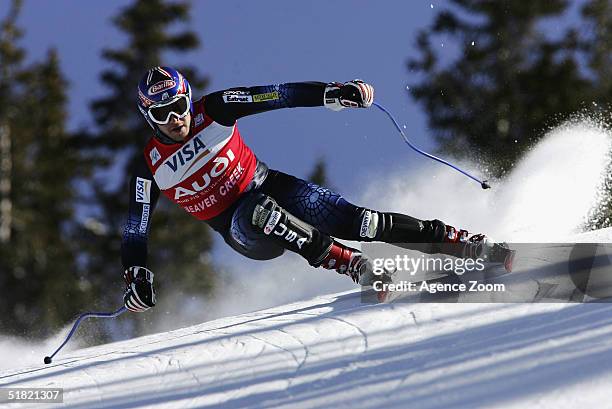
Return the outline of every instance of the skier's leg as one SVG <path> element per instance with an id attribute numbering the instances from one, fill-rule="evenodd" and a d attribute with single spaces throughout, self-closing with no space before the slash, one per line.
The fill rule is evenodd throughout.
<path id="1" fill-rule="evenodd" d="M 358 282 L 363 273 L 373 270 L 370 262 L 357 250 L 344 245 L 307 223 L 297 218 L 277 204 L 274 199 L 260 192 L 253 192 L 240 201 L 233 214 L 229 240 L 230 245 L 242 253 L 252 258 L 261 258 L 251 255 L 256 249 L 256 243 L 270 243 L 278 248 L 285 249 L 298 253 L 307 260 L 310 265 L 335 270 L 339 273 L 349 275 L 354 281 Z"/>
<path id="2" fill-rule="evenodd" d="M 218 216 L 212 219 L 207 221 L 210 226 L 221 235 L 226 243 L 233 249 L 244 256 L 256 260 L 269 260 L 278 257 L 284 253 L 285 248 L 273 240 L 270 240 L 261 233 L 253 229 L 250 220 L 251 215 L 242 203 L 246 198 L 241 198 L 231 207 Z"/>
<path id="3" fill-rule="evenodd" d="M 351 239 L 356 212 L 356 207 L 348 202 L 341 196 L 329 189 L 300 179 L 276 170 L 269 170 L 268 175 L 259 190 L 274 198 L 278 204 L 300 219 L 315 227 L 320 231 L 335 237 Z"/>
<path id="4" fill-rule="evenodd" d="M 341 239 L 369 242 L 376 241 L 399 244 L 427 253 L 443 253 L 460 256 L 464 254 L 465 246 L 454 244 L 460 242 L 466 242 L 468 235 L 467 231 L 457 229 L 439 220 L 421 220 L 404 214 L 378 211 L 356 206 L 346 200 L 340 195 L 328 189 L 275 170 L 270 170 L 268 176 L 261 188 L 263 192 L 272 197 L 283 207 L 300 219 L 305 221 L 325 233 Z"/>
<path id="5" fill-rule="evenodd" d="M 422 243 L 443 242 L 447 226 L 439 220 L 420 220 L 405 214 L 380 212 L 365 208 L 356 206 L 344 199 L 341 195 L 326 188 L 274 170 L 270 170 L 265 182 L 261 188 L 262 192 L 274 198 L 277 202 L 291 213 L 329 235 L 342 239 L 361 241 L 381 241 L 391 243 Z"/>

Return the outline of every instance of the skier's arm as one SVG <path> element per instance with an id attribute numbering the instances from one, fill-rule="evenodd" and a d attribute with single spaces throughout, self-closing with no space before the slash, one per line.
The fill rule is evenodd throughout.
<path id="1" fill-rule="evenodd" d="M 135 164 L 130 182 L 129 195 L 129 206 L 127 222 L 124 229 L 121 250 L 121 258 L 124 269 L 134 266 L 139 266 L 146 267 L 147 263 L 147 243 L 152 214 L 159 197 L 160 191 L 156 184 L 143 156 L 141 156 Z"/>
<path id="2" fill-rule="evenodd" d="M 152 213 L 159 197 L 160 191 L 155 182 L 143 156 L 136 161 L 130 182 L 128 218 L 124 230 L 121 248 L 121 255 L 124 272 L 123 277 L 126 283 L 126 287 L 123 298 L 125 307 L 134 312 L 143 312 L 155 305 L 155 291 L 153 285 L 153 273 L 146 268 L 147 260 L 147 243 Z"/>
<path id="3" fill-rule="evenodd" d="M 283 108 L 325 106 L 333 110 L 337 110 L 347 107 L 369 107 L 373 100 L 373 87 L 358 80 L 343 83 L 303 82 L 273 85 L 235 88 L 219 91 L 204 96 L 204 104 L 207 115 L 221 124 L 228 126 L 233 125 L 237 119 L 250 115 Z"/>

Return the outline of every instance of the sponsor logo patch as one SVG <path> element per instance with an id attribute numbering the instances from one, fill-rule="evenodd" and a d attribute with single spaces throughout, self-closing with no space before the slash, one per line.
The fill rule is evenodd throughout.
<path id="1" fill-rule="evenodd" d="M 152 180 L 137 177 L 136 182 L 136 202 L 150 204 L 150 193 Z"/>
<path id="2" fill-rule="evenodd" d="M 360 237 L 369 238 L 373 238 L 376 236 L 378 224 L 378 214 L 370 211 L 366 210 L 362 217 L 362 221 L 360 231 Z"/>
<path id="3" fill-rule="evenodd" d="M 147 233 L 146 232 L 149 219 L 150 215 L 150 205 L 148 204 L 143 204 L 142 216 L 141 217 L 141 222 L 139 226 L 139 232 L 143 234 Z"/>
<path id="4" fill-rule="evenodd" d="M 256 205 L 252 218 L 252 224 L 261 228 L 263 228 L 266 220 L 268 216 L 270 213 L 270 211 L 266 209 L 262 206 L 260 205 Z"/>
<path id="5" fill-rule="evenodd" d="M 164 165 L 170 169 L 173 173 L 193 160 L 199 158 L 200 153 L 206 155 L 210 153 L 210 150 L 206 146 L 202 140 L 202 136 L 198 135 L 191 140 L 164 162 Z"/>
<path id="6" fill-rule="evenodd" d="M 248 103 L 253 102 L 253 97 L 250 95 L 223 95 L 223 99 L 225 103 Z"/>
<path id="7" fill-rule="evenodd" d="M 253 103 L 254 102 L 261 102 L 274 100 L 278 100 L 279 98 L 279 93 L 276 91 L 273 92 L 261 94 L 256 94 L 252 96 Z"/>
<path id="8" fill-rule="evenodd" d="M 281 214 L 279 211 L 273 211 L 270 216 L 264 228 L 264 232 L 267 236 L 268 235 L 272 232 L 280 220 Z"/>
<path id="9" fill-rule="evenodd" d="M 240 95 L 238 96 L 250 95 L 250 93 L 249 91 L 241 90 L 227 90 L 223 92 L 223 95 Z"/>
<path id="10" fill-rule="evenodd" d="M 371 212 L 369 211 L 365 211 L 362 220 L 360 231 L 360 237 L 367 237 L 368 226 L 370 222 L 371 218 Z"/>
<path id="11" fill-rule="evenodd" d="M 195 126 L 199 126 L 200 125 L 204 122 L 204 118 L 202 113 L 200 113 L 195 117 L 194 122 L 195 120 Z"/>
<path id="12" fill-rule="evenodd" d="M 160 81 L 156 83 L 149 87 L 148 92 L 150 95 L 154 95 L 162 92 L 172 88 L 176 86 L 176 82 L 174 80 L 171 79 L 167 80 Z"/>
<path id="13" fill-rule="evenodd" d="M 155 146 L 149 153 L 150 158 L 153 166 L 161 159 L 161 156 L 159 152 Z"/>
<path id="14" fill-rule="evenodd" d="M 145 107 L 148 107 L 154 102 L 148 98 L 139 90 L 138 91 L 138 96 L 141 102 Z"/>
<path id="15" fill-rule="evenodd" d="M 212 160 L 213 166 L 209 172 L 203 174 L 200 180 L 194 181 L 191 186 L 193 190 L 181 186 L 175 187 L 175 200 L 178 200 L 186 196 L 192 196 L 208 188 L 212 180 L 224 174 L 231 162 L 234 162 L 235 157 L 231 149 L 229 149 L 226 154 L 228 156 L 219 156 Z M 190 169 L 187 169 L 186 173 Z"/>

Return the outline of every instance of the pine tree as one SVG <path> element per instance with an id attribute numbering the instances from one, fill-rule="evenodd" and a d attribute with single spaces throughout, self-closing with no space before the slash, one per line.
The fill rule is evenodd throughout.
<path id="1" fill-rule="evenodd" d="M 608 105 L 612 94 L 612 4 L 607 0 L 591 0 L 582 7 L 581 13 L 583 20 L 579 31 L 580 41 L 580 46 L 594 82 L 597 85 L 596 90 L 596 102 L 603 108 Z"/>
<path id="2" fill-rule="evenodd" d="M 444 150 L 460 156 L 472 152 L 474 157 L 484 158 L 495 174 L 500 175 L 510 170 L 520 155 L 537 141 L 548 127 L 556 125 L 583 107 L 583 103 L 590 99 L 592 85 L 581 76 L 575 55 L 575 40 L 570 33 L 557 40 L 546 38 L 537 27 L 545 18 L 550 21 L 565 11 L 569 2 L 563 0 L 537 1 L 451 0 L 451 8 L 438 14 L 433 24 L 418 36 L 417 44 L 421 54 L 420 58 L 409 60 L 409 68 L 423 74 L 421 82 L 410 87 L 412 94 L 425 108 L 429 116 L 429 123 Z M 458 56 L 447 63 L 440 54 L 441 47 L 434 48 L 434 42 L 437 47 L 442 41 L 446 50 L 456 47 Z"/>
<path id="3" fill-rule="evenodd" d="M 15 111 L 11 102 L 17 98 L 17 85 L 14 77 L 22 70 L 21 64 L 24 58 L 24 51 L 16 45 L 22 35 L 15 23 L 20 11 L 21 1 L 14 0 L 7 15 L 1 24 L 0 39 L 0 289 L 2 293 L 0 297 L 0 314 L 8 318 L 7 322 L 3 321 L 1 331 L 14 331 L 19 328 L 20 321 L 24 321 L 27 314 L 27 309 L 24 305 L 25 301 L 11 291 L 16 286 L 21 274 L 21 270 L 17 270 L 11 251 L 16 244 L 12 235 L 14 220 L 13 212 L 14 206 L 13 200 L 14 196 L 14 152 L 13 142 L 14 138 L 11 134 L 11 126 L 14 121 Z"/>
<path id="4" fill-rule="evenodd" d="M 16 87 L 15 78 L 20 70 L 24 55 L 24 51 L 16 45 L 22 34 L 15 23 L 21 8 L 21 1 L 13 0 L 11 7 L 6 17 L 1 23 L 0 42 L 0 243 L 7 243 L 10 237 L 12 222 L 12 161 L 12 140 L 10 133 L 9 121 L 14 117 L 13 106 L 10 102 L 16 97 Z"/>
<path id="5" fill-rule="evenodd" d="M 72 146 L 70 137 L 65 131 L 66 83 L 61 73 L 56 52 L 51 50 L 45 61 L 25 68 L 21 65 L 25 53 L 15 45 L 21 35 L 14 23 L 19 14 L 20 2 L 15 1 L 7 19 L 3 22 L 0 41 L 0 64 L 2 68 L 0 83 L 2 103 L 0 117 L 2 132 L 2 170 L 3 234 L 0 243 L 0 276 L 1 284 L 0 309 L 3 331 L 32 336 L 45 336 L 62 325 L 80 309 L 89 295 L 86 281 L 80 277 L 76 264 L 77 247 L 71 235 L 73 223 L 73 192 L 72 183 L 78 163 L 77 150 Z"/>
<path id="6" fill-rule="evenodd" d="M 128 40 L 126 48 L 103 50 L 103 56 L 112 65 L 102 73 L 101 78 L 110 94 L 93 102 L 91 106 L 99 132 L 83 136 L 90 141 L 89 148 L 101 163 L 107 163 L 97 173 L 98 179 L 94 186 L 96 200 L 101 213 L 88 227 L 86 244 L 89 252 L 88 263 L 101 282 L 106 280 L 106 287 L 115 294 L 112 298 L 115 305 L 121 294 L 120 290 L 122 271 L 119 252 L 122 229 L 127 217 L 128 183 L 133 163 L 142 155 L 144 146 L 153 133 L 136 107 L 136 89 L 138 82 L 147 69 L 156 65 L 171 65 L 163 63 L 163 56 L 169 52 L 186 52 L 200 45 L 194 33 L 185 29 L 191 7 L 185 2 L 167 3 L 161 0 L 138 0 L 120 12 L 113 21 L 116 27 L 126 34 Z M 158 301 L 157 312 L 181 308 L 169 304 L 169 293 L 174 292 L 196 295 L 207 294 L 215 283 L 208 255 L 213 243 L 209 228 L 166 200 L 162 195 L 152 219 L 148 265 L 155 273 Z M 179 66 L 178 69 L 186 75 L 196 95 L 206 84 L 206 79 L 200 76 L 194 66 Z M 139 315 L 138 320 L 141 325 L 145 317 Z M 110 281 L 114 287 L 107 286 Z"/>
<path id="7" fill-rule="evenodd" d="M 18 266 L 23 266 L 27 299 L 33 311 L 28 322 L 31 326 L 39 320 L 54 330 L 64 324 L 84 307 L 86 300 L 91 296 L 88 278 L 77 270 L 78 243 L 74 235 L 74 196 L 72 183 L 79 166 L 78 152 L 72 143 L 72 138 L 65 130 L 66 112 L 65 108 L 67 84 L 60 71 L 57 53 L 51 49 L 46 60 L 34 66 L 25 77 L 24 92 L 16 119 L 19 124 L 14 129 L 18 146 L 16 150 L 19 166 L 15 166 L 15 180 L 20 180 L 15 189 L 15 242 L 14 254 Z"/>

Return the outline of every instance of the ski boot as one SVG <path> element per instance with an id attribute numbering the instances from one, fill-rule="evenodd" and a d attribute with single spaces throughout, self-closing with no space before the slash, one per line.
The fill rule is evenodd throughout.
<path id="1" fill-rule="evenodd" d="M 516 251 L 510 249 L 506 243 L 499 243 L 495 242 L 490 238 L 483 234 L 471 234 L 466 230 L 456 230 L 454 227 L 447 225 L 444 242 L 453 245 L 452 250 L 448 253 L 459 258 L 473 259 L 480 258 L 489 263 L 503 264 L 507 272 L 512 272 L 512 266 Z"/>
<path id="2" fill-rule="evenodd" d="M 381 272 L 375 272 L 374 267 L 369 257 L 360 251 L 343 245 L 334 241 L 328 254 L 320 265 L 324 268 L 336 270 L 340 274 L 348 275 L 354 282 L 363 286 L 372 286 L 375 282 L 380 281 L 384 284 L 392 283 L 392 272 L 385 270 Z M 385 300 L 388 292 L 386 291 L 377 291 L 377 296 L 380 302 Z"/>

